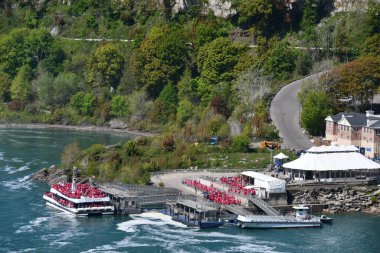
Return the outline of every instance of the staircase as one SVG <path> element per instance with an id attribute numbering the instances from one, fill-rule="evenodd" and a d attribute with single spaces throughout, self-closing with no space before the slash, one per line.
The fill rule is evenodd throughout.
<path id="1" fill-rule="evenodd" d="M 267 203 L 261 199 L 256 197 L 257 196 L 246 196 L 247 199 L 253 202 L 253 204 L 260 208 L 262 210 L 268 215 L 273 216 L 279 216 L 280 214 L 277 210 L 272 207 Z"/>
<path id="2" fill-rule="evenodd" d="M 225 205 L 224 208 L 225 209 L 233 213 L 238 215 L 247 216 L 252 215 L 252 213 L 246 210 L 239 206 L 235 205 Z"/>

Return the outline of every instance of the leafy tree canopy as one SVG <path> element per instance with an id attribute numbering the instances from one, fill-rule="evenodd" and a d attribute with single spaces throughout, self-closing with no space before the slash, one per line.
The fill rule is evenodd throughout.
<path id="1" fill-rule="evenodd" d="M 167 27 L 160 30 L 154 29 L 142 43 L 139 49 L 138 49 L 132 62 L 132 69 L 138 80 L 139 85 L 147 90 L 152 97 L 157 97 L 160 93 L 166 83 L 170 81 L 178 81 L 179 77 L 185 66 L 185 64 L 188 58 L 187 45 L 187 40 L 183 33 L 182 29 L 174 27 L 170 29 Z"/>
<path id="2" fill-rule="evenodd" d="M 301 115 L 301 120 L 302 126 L 308 130 L 310 134 L 315 135 L 322 135 L 324 132 L 325 122 L 325 118 L 333 112 L 330 99 L 327 94 L 323 91 L 311 91 L 306 97 L 303 104 Z"/>
<path id="3" fill-rule="evenodd" d="M 107 43 L 102 45 L 95 50 L 94 54 L 90 58 L 87 63 L 87 80 L 95 86 L 110 86 L 115 88 L 119 83 L 121 77 L 124 64 L 124 58 L 116 45 Z"/>
<path id="4" fill-rule="evenodd" d="M 15 76 L 19 68 L 23 65 L 27 64 L 33 68 L 36 67 L 39 62 L 48 56 L 49 52 L 52 42 L 52 37 L 47 31 L 43 29 L 33 30 L 29 30 L 25 28 L 20 28 L 12 30 L 10 34 L 6 34 L 0 37 L 0 68 L 2 69 L 11 76 Z"/>
<path id="5" fill-rule="evenodd" d="M 19 70 L 16 76 L 12 82 L 10 89 L 11 95 L 12 100 L 16 100 L 26 102 L 31 98 L 31 92 L 32 90 L 30 81 L 32 77 L 32 71 L 29 65 L 23 65 Z"/>
<path id="6" fill-rule="evenodd" d="M 231 81 L 234 77 L 234 68 L 238 61 L 239 54 L 239 50 L 237 46 L 236 46 L 226 38 L 220 37 L 202 47 L 199 52 L 197 58 L 197 65 L 200 72 L 200 75 L 205 82 L 209 84 L 216 84 L 223 81 Z"/>

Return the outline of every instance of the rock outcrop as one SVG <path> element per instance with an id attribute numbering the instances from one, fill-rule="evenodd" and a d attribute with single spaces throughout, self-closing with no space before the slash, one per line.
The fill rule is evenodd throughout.
<path id="1" fill-rule="evenodd" d="M 43 181 L 49 184 L 50 185 L 62 182 L 67 182 L 68 180 L 68 178 L 63 169 L 59 168 L 54 165 L 52 165 L 52 166 L 48 168 L 44 168 L 37 172 L 33 174 L 31 178 L 35 180 L 38 180 Z"/>

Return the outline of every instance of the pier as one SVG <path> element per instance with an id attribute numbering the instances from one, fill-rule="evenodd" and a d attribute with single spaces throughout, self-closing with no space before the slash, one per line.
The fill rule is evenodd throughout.
<path id="1" fill-rule="evenodd" d="M 181 194 L 180 190 L 172 188 L 168 188 L 152 186 L 133 185 L 129 185 L 117 183 L 110 183 L 106 184 L 98 184 L 97 187 L 110 196 L 112 202 L 115 208 L 115 212 L 118 214 L 132 214 L 141 213 L 144 208 L 151 206 L 160 207 L 164 207 L 166 203 L 175 202 Z"/>

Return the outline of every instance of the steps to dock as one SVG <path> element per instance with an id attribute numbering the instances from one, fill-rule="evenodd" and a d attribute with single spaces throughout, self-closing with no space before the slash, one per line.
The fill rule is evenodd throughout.
<path id="1" fill-rule="evenodd" d="M 280 215 L 279 211 L 278 211 L 272 207 L 267 203 L 261 199 L 256 197 L 257 196 L 246 196 L 247 199 L 253 202 L 253 204 L 254 204 L 266 213 L 267 215 L 272 216 L 278 216 Z"/>

